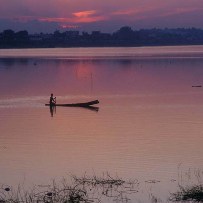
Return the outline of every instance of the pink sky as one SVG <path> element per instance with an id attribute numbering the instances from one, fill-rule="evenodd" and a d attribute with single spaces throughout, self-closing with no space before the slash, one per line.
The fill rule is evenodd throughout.
<path id="1" fill-rule="evenodd" d="M 0 0 L 0 30 L 12 28 L 15 30 L 26 29 L 33 32 L 48 31 L 70 27 L 88 31 L 89 30 L 98 30 L 110 32 L 115 31 L 125 25 L 131 26 L 134 29 L 160 27 L 158 28 L 171 27 L 194 27 L 203 28 L 203 0 L 39 0 Z"/>

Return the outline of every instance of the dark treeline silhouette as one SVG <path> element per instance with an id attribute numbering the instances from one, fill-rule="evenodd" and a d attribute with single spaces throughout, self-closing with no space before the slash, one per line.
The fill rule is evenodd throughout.
<path id="1" fill-rule="evenodd" d="M 102 47 L 106 46 L 110 47 L 117 46 L 147 46 L 170 45 L 199 45 L 203 44 L 203 29 L 191 28 L 182 28 L 168 29 L 170 28 L 160 29 L 155 28 L 153 29 L 146 29 L 134 30 L 130 27 L 124 26 L 117 31 L 111 34 L 109 33 L 103 33 L 99 31 L 92 31 L 91 33 L 85 32 L 80 33 L 79 31 L 66 31 L 62 32 L 57 30 L 53 33 L 49 33 L 29 34 L 26 30 L 22 31 L 16 32 L 10 29 L 4 31 L 0 33 L 0 48 L 35 48 L 40 47 L 44 48 L 65 47 Z"/>

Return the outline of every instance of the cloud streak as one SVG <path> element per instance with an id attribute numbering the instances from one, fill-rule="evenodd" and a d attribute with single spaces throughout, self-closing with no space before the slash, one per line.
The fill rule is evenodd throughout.
<path id="1" fill-rule="evenodd" d="M 37 20 L 44 22 L 50 22 L 67 23 L 90 23 L 95 22 L 108 20 L 106 16 L 98 15 L 96 10 L 90 10 L 88 11 L 84 11 L 76 12 L 72 14 L 72 17 L 58 18 L 54 18 L 46 17 L 40 18 Z"/>
<path id="2" fill-rule="evenodd" d="M 166 16 L 164 17 L 168 16 L 172 16 L 176 15 L 187 14 L 195 12 L 203 12 L 203 8 L 196 7 L 193 7 L 189 8 L 177 8 L 172 11 L 169 11 L 162 14 L 159 16 Z"/>

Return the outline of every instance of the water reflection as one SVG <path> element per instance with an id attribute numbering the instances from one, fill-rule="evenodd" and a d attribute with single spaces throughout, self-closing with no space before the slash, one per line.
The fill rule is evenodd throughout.
<path id="1" fill-rule="evenodd" d="M 97 112 L 99 111 L 99 107 L 91 106 L 86 106 L 82 107 L 61 107 L 64 108 L 75 108 L 84 109 L 92 111 Z M 51 117 L 55 116 L 53 115 L 56 114 L 56 108 L 58 107 L 54 106 L 50 106 L 50 111 Z"/>
<path id="2" fill-rule="evenodd" d="M 34 59 L 26 59 L 24 63 L 18 59 L 14 60 L 10 59 L 6 59 L 6 64 L 4 59 L 0 59 L 0 91 L 2 97 L 7 97 L 11 95 L 45 95 L 49 92 L 55 91 L 57 95 L 86 95 L 90 96 L 98 94 L 139 94 L 165 92 L 165 90 L 172 92 L 177 91 L 188 91 L 188 87 L 195 85 L 202 85 L 203 76 L 203 71 L 202 67 L 203 59 L 199 58 L 200 59 L 150 59 L 146 59 L 112 60 L 90 59 L 86 60 L 54 59 L 37 59 L 37 65 L 34 65 L 36 60 Z M 12 64 L 8 64 L 10 60 Z"/>
<path id="3" fill-rule="evenodd" d="M 56 106 L 51 106 L 50 104 L 50 113 L 52 118 L 55 113 L 56 115 Z"/>

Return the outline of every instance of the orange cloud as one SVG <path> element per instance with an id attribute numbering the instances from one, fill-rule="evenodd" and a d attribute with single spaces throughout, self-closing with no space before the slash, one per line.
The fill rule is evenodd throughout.
<path id="1" fill-rule="evenodd" d="M 73 13 L 74 18 L 73 19 L 74 22 L 79 23 L 89 23 L 93 22 L 102 21 L 107 19 L 106 17 L 101 15 L 97 15 L 97 11 L 95 10 L 90 10 L 86 11 L 82 11 Z"/>
<path id="2" fill-rule="evenodd" d="M 95 10 L 88 10 L 90 11 L 85 11 L 77 12 L 73 13 L 73 15 L 79 18 L 86 18 L 97 13 L 96 12 Z"/>
<path id="3" fill-rule="evenodd" d="M 38 19 L 39 21 L 50 22 L 67 23 L 89 23 L 94 22 L 107 20 L 107 17 L 102 15 L 95 15 L 98 13 L 94 10 L 89 10 L 91 11 L 86 11 L 76 12 L 71 15 L 73 15 L 72 17 L 62 18 L 47 18 L 49 17 L 44 18 L 40 18 Z"/>
<path id="4" fill-rule="evenodd" d="M 86 17 L 73 19 L 75 23 L 89 23 L 94 22 L 103 21 L 107 19 L 105 16 L 95 16 L 93 17 Z"/>

